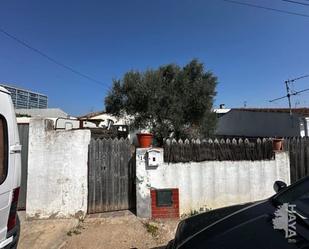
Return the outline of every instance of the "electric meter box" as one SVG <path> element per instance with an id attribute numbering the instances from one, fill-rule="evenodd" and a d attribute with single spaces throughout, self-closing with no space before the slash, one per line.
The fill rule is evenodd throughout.
<path id="1" fill-rule="evenodd" d="M 157 167 L 161 164 L 163 163 L 163 149 L 159 148 L 152 148 L 147 151 L 147 166 L 150 167 Z"/>

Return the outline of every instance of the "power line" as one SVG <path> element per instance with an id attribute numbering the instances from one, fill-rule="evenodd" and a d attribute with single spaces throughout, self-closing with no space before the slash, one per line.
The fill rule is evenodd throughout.
<path id="1" fill-rule="evenodd" d="M 309 6 L 309 4 L 308 3 L 304 3 L 296 1 L 290 0 L 282 0 L 282 1 L 290 3 L 292 3 L 305 6 Z"/>
<path id="2" fill-rule="evenodd" d="M 224 0 L 222 1 L 228 2 L 234 4 L 236 4 L 250 7 L 255 8 L 263 9 L 272 11 L 280 13 L 288 14 L 298 16 L 309 18 L 309 15 L 305 14 L 303 14 L 295 12 L 287 11 L 279 9 L 277 9 L 269 7 L 259 5 L 248 3 L 238 1 L 230 0 Z"/>
<path id="3" fill-rule="evenodd" d="M 7 36 L 8 37 L 14 40 L 20 44 L 38 54 L 57 65 L 66 69 L 77 75 L 95 83 L 99 85 L 104 87 L 107 91 L 109 89 L 101 82 L 69 66 L 53 58 L 40 50 L 35 48 L 28 43 L 25 42 L 13 35 L 4 30 L 5 29 L 0 28 L 0 32 Z"/>

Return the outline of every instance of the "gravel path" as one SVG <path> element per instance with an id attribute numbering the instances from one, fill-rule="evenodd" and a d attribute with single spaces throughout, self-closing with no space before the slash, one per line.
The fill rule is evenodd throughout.
<path id="1" fill-rule="evenodd" d="M 95 215 L 90 218 L 86 218 L 82 223 L 75 220 L 58 220 L 22 221 L 22 229 L 20 241 L 18 249 L 37 249 L 49 249 L 53 248 L 58 249 L 136 249 L 146 249 L 163 248 L 174 236 L 178 220 L 152 221 L 138 218 L 133 214 L 127 211 L 122 212 L 111 213 L 100 215 Z"/>

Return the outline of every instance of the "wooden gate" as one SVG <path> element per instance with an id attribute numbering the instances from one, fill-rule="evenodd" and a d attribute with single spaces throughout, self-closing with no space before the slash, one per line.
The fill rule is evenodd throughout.
<path id="1" fill-rule="evenodd" d="M 289 151 L 290 163 L 291 183 L 293 183 L 298 180 L 304 177 L 309 175 L 309 138 L 307 137 L 297 137 L 293 138 L 288 138 L 284 140 L 284 149 L 288 151 Z"/>
<path id="2" fill-rule="evenodd" d="M 124 140 L 125 139 L 92 139 L 89 146 L 88 169 L 88 213 L 95 213 L 131 209 L 135 208 L 135 162 L 131 145 L 128 139 Z"/>
<path id="3" fill-rule="evenodd" d="M 18 205 L 18 210 L 22 210 L 26 209 L 26 205 L 27 187 L 27 182 L 28 162 L 28 149 L 29 129 L 29 124 L 18 124 L 18 128 L 19 132 L 20 142 L 22 146 L 21 157 L 21 182 L 19 198 Z"/>

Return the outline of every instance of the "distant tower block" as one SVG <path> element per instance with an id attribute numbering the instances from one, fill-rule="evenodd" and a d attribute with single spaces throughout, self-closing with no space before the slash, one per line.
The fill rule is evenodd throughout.
<path id="1" fill-rule="evenodd" d="M 11 94 L 11 96 L 15 109 L 32 109 L 37 108 L 42 109 L 47 108 L 48 104 L 48 97 L 45 95 L 27 90 L 7 85 L 1 84 L 0 85 L 1 86 L 2 86 L 8 90 Z"/>

